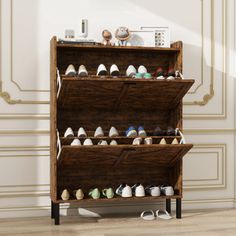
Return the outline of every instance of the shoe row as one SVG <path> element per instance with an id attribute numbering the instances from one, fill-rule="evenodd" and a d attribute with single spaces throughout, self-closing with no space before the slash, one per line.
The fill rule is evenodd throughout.
<path id="1" fill-rule="evenodd" d="M 156 71 L 153 75 L 150 72 L 149 74 L 145 66 L 141 65 L 140 65 L 137 70 L 133 65 L 129 65 L 126 71 L 125 75 L 128 77 L 139 79 L 149 79 L 153 78 L 153 76 L 157 79 L 163 79 L 172 80 L 176 78 L 176 77 L 180 77 L 180 75 L 179 71 L 176 71 L 172 68 L 168 68 L 170 69 L 168 71 L 164 71 L 162 67 L 158 67 Z M 119 69 L 117 65 L 114 64 L 110 67 L 109 74 L 106 67 L 104 64 L 100 64 L 97 69 L 97 76 L 106 76 L 110 74 L 110 76 L 118 76 L 121 74 Z M 77 71 L 76 70 L 73 64 L 70 64 L 67 68 L 65 74 L 67 76 L 72 76 L 87 77 L 89 73 L 84 65 L 80 65 Z"/>
<path id="2" fill-rule="evenodd" d="M 169 126 L 168 126 L 166 130 L 161 129 L 159 126 L 157 126 L 152 133 L 154 137 L 155 136 L 176 136 L 178 133 L 178 129 L 174 129 L 173 127 Z M 130 126 L 126 131 L 126 137 L 135 137 L 139 136 L 142 137 L 146 137 L 147 135 L 146 131 L 145 130 L 142 126 L 140 126 L 136 129 L 134 126 Z"/>
<path id="3" fill-rule="evenodd" d="M 144 128 L 143 126 L 139 126 L 137 129 L 133 126 L 130 126 L 126 131 L 125 133 L 126 137 L 132 137 L 130 138 L 140 137 L 144 138 L 147 137 L 147 133 Z M 152 134 L 154 135 L 152 136 L 175 136 L 178 134 L 178 130 L 173 128 L 174 127 L 169 127 L 165 130 L 161 129 L 158 125 L 154 130 Z M 118 137 L 119 135 L 119 133 L 117 129 L 113 126 L 112 126 L 109 131 L 108 136 L 112 138 L 114 137 Z M 101 126 L 97 127 L 94 133 L 94 137 L 104 137 L 105 135 L 103 130 Z M 88 137 L 88 136 L 84 128 L 82 127 L 80 127 L 78 131 L 77 136 L 83 138 Z M 75 137 L 75 135 L 71 127 L 68 127 L 64 134 L 64 137 Z"/>
<path id="4" fill-rule="evenodd" d="M 98 126 L 100 127 L 97 127 L 94 133 L 94 137 L 103 137 L 105 136 L 102 127 Z M 118 130 L 114 127 L 112 126 L 109 131 L 109 137 L 115 137 L 119 136 Z M 88 137 L 88 136 L 84 128 L 82 127 L 80 127 L 78 131 L 77 136 L 82 138 L 87 137 Z M 64 134 L 64 137 L 74 137 L 75 135 L 71 127 L 68 127 Z"/>
<path id="5" fill-rule="evenodd" d="M 146 195 L 151 196 L 155 196 L 155 197 L 163 195 L 166 196 L 173 196 L 174 194 L 174 190 L 172 186 L 164 185 L 160 186 L 150 185 L 144 188 L 143 184 L 137 183 L 139 184 L 136 184 L 131 187 L 130 186 L 126 184 L 122 184 L 116 189 L 115 194 L 112 188 L 108 188 L 104 189 L 100 192 L 101 191 L 97 188 L 91 189 L 88 194 L 88 196 L 94 199 L 98 199 L 101 197 L 105 197 L 109 199 L 114 197 L 115 195 L 126 198 L 134 196 L 137 197 L 145 197 Z M 73 191 L 73 197 L 74 197 L 78 200 L 82 200 L 85 196 L 81 188 Z M 62 200 L 66 200 L 65 201 L 70 199 L 70 194 L 68 190 L 64 189 L 62 192 L 61 196 Z"/>
<path id="6" fill-rule="evenodd" d="M 153 138 L 151 137 L 147 137 L 143 139 L 142 137 L 136 137 L 138 138 L 134 138 L 132 142 L 132 145 L 140 145 L 142 144 L 149 145 L 153 144 Z M 114 139 L 109 142 L 105 140 L 101 140 L 95 145 L 118 145 L 118 142 Z M 75 138 L 71 143 L 70 145 L 73 146 L 80 146 L 82 145 L 81 141 L 77 138 Z M 88 146 L 94 145 L 93 141 L 89 138 L 87 138 L 83 141 L 83 145 Z M 163 138 L 160 141 L 160 142 L 154 144 L 167 144 L 167 142 L 165 138 Z M 174 138 L 171 142 L 171 144 L 179 144 L 179 143 L 177 139 L 178 138 Z"/>
<path id="7" fill-rule="evenodd" d="M 136 184 L 131 187 L 127 184 L 121 184 L 116 190 L 116 194 L 122 197 L 133 197 L 131 196 L 140 197 L 145 197 L 146 195 L 153 196 L 162 196 L 160 195 L 169 196 L 173 196 L 174 194 L 174 190 L 172 186 L 164 185 L 160 186 L 150 185 L 144 188 L 145 187 L 141 184 L 139 183 L 137 184 Z"/>

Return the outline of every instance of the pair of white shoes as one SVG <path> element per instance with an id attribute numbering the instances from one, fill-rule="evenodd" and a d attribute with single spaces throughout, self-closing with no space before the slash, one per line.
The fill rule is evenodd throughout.
<path id="1" fill-rule="evenodd" d="M 142 142 L 142 138 L 140 137 L 138 137 L 134 139 L 132 143 L 134 145 L 140 145 Z M 150 145 L 154 142 L 153 141 L 151 137 L 148 137 L 144 139 L 144 144 L 149 145 Z"/>
<path id="2" fill-rule="evenodd" d="M 160 187 L 158 186 L 150 185 L 145 188 L 145 191 L 148 195 L 157 197 L 158 196 L 162 195 L 160 194 L 167 196 L 173 196 L 174 194 L 174 190 L 172 186 L 165 186 L 165 185 Z"/>
<path id="3" fill-rule="evenodd" d="M 82 77 L 86 77 L 88 76 L 88 72 L 85 66 L 84 65 L 80 65 L 78 69 L 78 71 L 76 74 L 76 72 L 75 68 L 73 64 L 70 64 L 67 68 L 65 74 L 67 76 L 75 76 L 77 75 L 78 72 L 78 76 Z"/>
<path id="4" fill-rule="evenodd" d="M 97 127 L 96 131 L 95 129 L 94 137 L 104 137 L 105 135 L 104 136 L 104 132 L 102 128 L 103 127 L 98 126 L 100 127 Z M 118 130 L 113 126 L 112 126 L 109 131 L 109 137 L 115 137 L 119 136 Z"/>
<path id="5" fill-rule="evenodd" d="M 100 64 L 98 67 L 97 72 L 97 76 L 104 76 L 108 75 L 108 72 L 105 65 L 104 64 Z M 110 75 L 113 76 L 119 76 L 120 74 L 120 72 L 118 66 L 116 64 L 112 64 L 114 65 L 111 65 L 110 70 Z"/>
<path id="6" fill-rule="evenodd" d="M 114 127 L 112 126 L 109 131 L 109 137 L 115 137 L 119 136 L 118 130 Z M 100 126 L 95 130 L 94 137 L 102 137 L 104 136 L 104 132 L 103 130 Z M 64 137 L 73 137 L 75 136 L 73 131 L 71 127 L 68 127 L 64 134 Z M 78 131 L 78 132 L 77 136 L 80 137 L 86 137 L 88 136 L 86 132 L 83 127 L 80 127 Z"/>
<path id="7" fill-rule="evenodd" d="M 140 216 L 143 220 L 154 220 L 159 218 L 164 220 L 168 220 L 172 219 L 171 215 L 165 210 L 158 210 L 154 213 L 152 210 L 149 210 L 142 212 Z"/>
<path id="8" fill-rule="evenodd" d="M 68 127 L 64 134 L 64 137 L 73 137 L 75 136 L 73 131 L 71 127 Z M 80 127 L 77 134 L 78 137 L 87 137 L 87 134 L 83 127 Z"/>
<path id="9" fill-rule="evenodd" d="M 104 146 L 108 145 L 108 143 L 106 140 L 100 140 L 98 143 L 98 145 L 106 145 Z M 117 141 L 115 140 L 111 140 L 110 144 L 109 145 L 118 145 Z"/>
<path id="10" fill-rule="evenodd" d="M 80 140 L 77 138 L 75 139 L 74 139 L 70 145 L 73 146 L 81 146 L 82 145 Z M 84 146 L 88 146 L 93 145 L 93 143 L 91 139 L 88 138 L 84 140 L 83 144 Z"/>
<path id="11" fill-rule="evenodd" d="M 144 185 L 138 184 L 137 184 L 131 187 L 129 185 L 125 184 L 121 184 L 116 190 L 116 194 L 122 197 L 127 198 L 132 197 L 134 193 L 135 198 L 136 197 L 144 197 L 145 195 L 145 190 L 143 186 Z"/>
<path id="12" fill-rule="evenodd" d="M 126 71 L 126 76 L 129 77 L 133 77 L 135 76 L 137 72 L 136 68 L 132 65 L 129 65 Z M 145 66 L 141 65 L 138 67 L 138 72 L 139 74 L 143 74 L 147 73 L 147 70 Z"/>
<path id="13" fill-rule="evenodd" d="M 163 145 L 167 144 L 166 140 L 164 139 L 166 138 L 162 138 L 159 144 Z M 177 139 L 178 138 L 174 138 L 172 142 L 170 143 L 172 144 L 176 145 L 174 144 L 179 144 L 179 143 Z"/>
<path id="14" fill-rule="evenodd" d="M 76 138 L 77 139 L 74 139 L 70 145 L 73 146 L 80 146 L 82 145 L 80 140 Z M 88 139 L 85 139 L 83 145 L 85 146 L 89 146 L 93 145 L 93 143 L 91 139 L 90 138 L 86 138 Z M 108 145 L 108 142 L 105 140 L 100 140 L 97 145 Z M 118 144 L 116 140 L 112 140 L 109 145 L 118 145 Z"/>

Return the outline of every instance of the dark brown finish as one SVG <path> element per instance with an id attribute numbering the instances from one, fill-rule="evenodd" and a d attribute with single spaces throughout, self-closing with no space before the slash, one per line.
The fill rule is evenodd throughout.
<path id="1" fill-rule="evenodd" d="M 51 40 L 50 45 L 51 54 L 50 61 L 50 87 L 51 91 L 50 96 L 50 115 L 51 113 L 50 120 L 50 187 L 51 185 L 50 190 L 51 200 L 56 202 L 57 198 L 57 170 L 56 166 L 57 164 L 57 160 L 56 155 L 57 157 L 56 139 L 57 119 L 57 106 L 56 89 L 57 91 L 56 83 L 56 79 L 57 57 L 57 42 L 55 37 L 54 36 Z"/>
<path id="2" fill-rule="evenodd" d="M 82 78 L 64 77 L 62 80 L 62 87 L 58 101 L 58 106 L 63 109 L 76 109 L 83 110 L 89 108 L 93 110 L 101 109 L 110 110 L 146 110 L 171 110 L 177 106 L 194 82 L 193 80 L 176 80 L 172 81 L 162 80 L 133 79 L 127 78 L 118 79 L 114 78 L 95 78 L 97 77 Z"/>
<path id="3" fill-rule="evenodd" d="M 165 130 L 169 126 L 176 127 L 182 130 L 182 99 L 194 82 L 193 80 L 184 80 L 178 79 L 171 81 L 163 81 L 127 78 L 124 74 L 129 64 L 133 64 L 137 69 L 139 65 L 143 65 L 153 74 L 160 65 L 165 71 L 171 67 L 182 72 L 182 42 L 175 42 L 169 49 L 144 47 L 123 47 L 59 44 L 54 37 L 51 41 L 51 197 L 53 204 L 52 216 L 59 225 L 59 203 L 77 203 L 81 205 L 89 203 L 133 201 L 154 201 L 166 199 L 167 209 L 170 210 L 170 199 L 180 199 L 177 203 L 178 213 L 177 217 L 181 216 L 182 180 L 182 158 L 192 148 L 191 144 L 170 145 L 175 137 L 163 137 L 153 136 L 153 130 L 158 126 Z M 174 187 L 175 195 L 170 197 L 166 196 L 154 197 L 149 196 L 142 198 L 126 198 L 116 197 L 112 199 L 103 198 L 96 200 L 88 198 L 89 189 L 96 187 L 100 189 L 111 187 L 115 190 L 119 184 L 124 182 L 130 185 L 140 182 L 144 185 L 155 184 L 169 184 Z M 130 125 L 138 126 L 143 125 L 149 136 L 153 137 L 153 145 L 144 145 L 136 146 L 132 145 L 133 139 L 124 137 L 125 131 Z M 69 146 L 75 137 L 63 138 L 64 132 L 69 125 L 73 129 L 76 136 L 79 127 L 83 127 L 95 145 L 91 146 Z M 102 63 L 106 65 L 108 72 L 112 64 L 117 64 L 121 72 L 121 77 L 96 77 L 97 66 Z M 70 77 L 64 76 L 65 70 L 69 64 L 74 64 L 77 70 L 80 64 L 85 64 L 90 76 L 86 78 Z M 119 131 L 119 137 L 114 138 L 118 143 L 118 146 L 96 146 L 100 139 L 105 139 L 109 142 L 113 139 L 108 137 L 108 133 L 111 126 L 115 126 Z M 59 69 L 62 81 L 61 91 L 57 100 L 56 68 Z M 81 200 L 74 199 L 72 191 L 81 187 L 85 194 L 85 199 Z M 57 129 L 59 131 L 62 150 L 57 161 L 56 133 Z M 99 125 L 105 132 L 105 137 L 93 138 L 94 132 Z M 67 201 L 63 201 L 60 196 L 64 188 L 69 190 L 71 198 Z M 166 138 L 168 145 L 160 145 L 159 143 L 162 137 Z M 80 138 L 82 144 L 85 138 Z M 177 136 L 179 142 L 181 137 Z"/>

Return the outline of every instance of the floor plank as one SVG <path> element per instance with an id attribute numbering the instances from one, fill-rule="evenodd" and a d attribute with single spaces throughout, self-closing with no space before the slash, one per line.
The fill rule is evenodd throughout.
<path id="1" fill-rule="evenodd" d="M 61 235 L 65 236 L 69 235 L 72 236 L 76 235 L 83 236 L 142 236 L 154 236 L 158 235 L 171 236 L 175 235 L 208 236 L 229 236 L 236 235 L 236 209 L 231 209 L 229 210 L 184 212 L 183 217 L 181 220 L 174 219 L 166 221 L 162 220 L 148 221 L 144 221 L 138 217 L 115 216 L 107 218 L 92 218 L 70 217 L 61 217 L 61 226 L 54 226 L 52 221 L 49 217 L 31 218 L 3 219 L 0 220 L 0 235 L 8 236 L 9 235 L 23 235 L 28 236 L 32 235 L 36 236 L 40 235 L 48 236 Z"/>

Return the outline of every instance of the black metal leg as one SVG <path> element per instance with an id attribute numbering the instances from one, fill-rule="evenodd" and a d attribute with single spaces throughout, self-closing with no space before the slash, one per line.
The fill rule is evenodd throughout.
<path id="1" fill-rule="evenodd" d="M 176 217 L 177 219 L 181 219 L 182 215 L 182 208 L 181 210 L 182 207 L 181 202 L 181 198 L 177 198 L 176 201 Z"/>
<path id="2" fill-rule="evenodd" d="M 59 225 L 60 223 L 60 207 L 59 203 L 54 203 L 54 215 L 55 225 Z"/>
<path id="3" fill-rule="evenodd" d="M 54 213 L 55 209 L 54 208 L 54 204 L 52 200 L 51 202 L 51 219 L 54 219 Z"/>
<path id="4" fill-rule="evenodd" d="M 166 199 L 166 210 L 170 215 L 171 213 L 171 199 Z"/>

